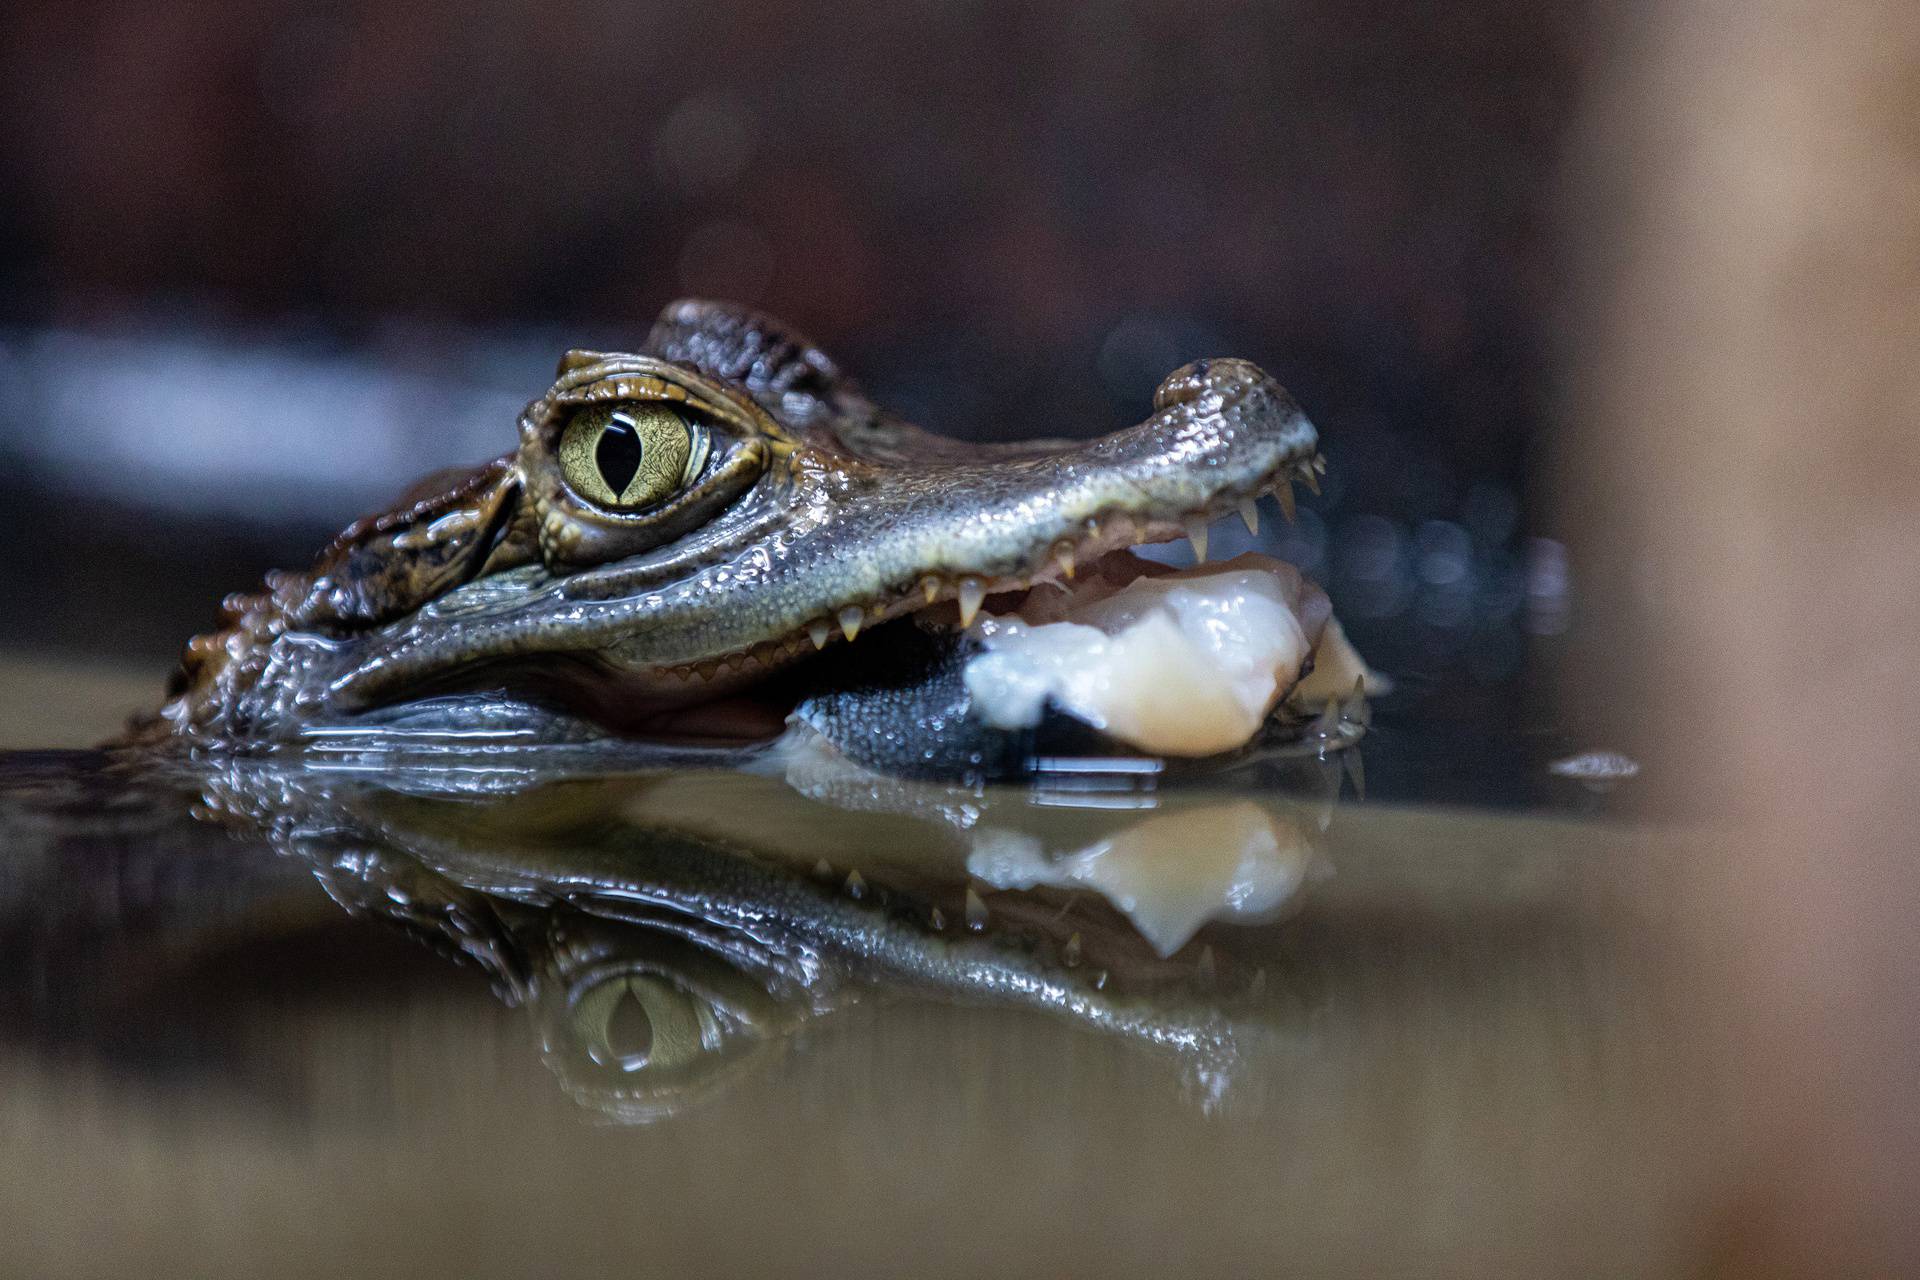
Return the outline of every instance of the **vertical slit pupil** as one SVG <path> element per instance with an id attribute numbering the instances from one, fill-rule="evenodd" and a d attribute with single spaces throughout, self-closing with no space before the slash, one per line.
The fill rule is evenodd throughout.
<path id="1" fill-rule="evenodd" d="M 642 1059 L 651 1052 L 653 1037 L 652 1024 L 644 1005 L 632 987 L 628 986 L 618 999 L 608 1018 L 604 1033 L 609 1051 L 623 1059 Z"/>
<path id="2" fill-rule="evenodd" d="M 643 449 L 639 436 L 631 425 L 617 418 L 608 423 L 595 446 L 595 460 L 602 477 L 610 491 L 617 497 L 622 495 L 637 472 L 642 459 Z"/>

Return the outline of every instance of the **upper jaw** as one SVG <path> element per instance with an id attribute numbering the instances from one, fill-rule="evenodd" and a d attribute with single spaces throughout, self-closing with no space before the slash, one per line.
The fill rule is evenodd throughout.
<path id="1" fill-rule="evenodd" d="M 328 701 L 351 711 L 392 701 L 465 668 L 547 654 L 583 656 L 642 695 L 680 702 L 756 681 L 813 650 L 879 622 L 953 602 L 963 623 L 989 594 L 1057 579 L 1113 550 L 1186 536 L 1272 492 L 1290 514 L 1294 479 L 1317 488 L 1317 434 L 1285 390 L 1243 360 L 1216 360 L 1188 365 L 1161 384 L 1153 415 L 1137 426 L 1089 442 L 912 466 L 881 465 L 801 452 L 709 527 L 656 552 L 562 578 L 534 568 L 482 579 L 367 637 L 330 687 Z"/>

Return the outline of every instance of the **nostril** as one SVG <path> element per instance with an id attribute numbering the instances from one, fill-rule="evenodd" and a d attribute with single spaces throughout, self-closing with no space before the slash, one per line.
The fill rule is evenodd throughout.
<path id="1" fill-rule="evenodd" d="M 1155 392 L 1153 401 L 1156 411 L 1191 403 L 1206 395 L 1221 396 L 1233 389 L 1250 386 L 1266 380 L 1266 375 L 1255 365 L 1243 360 L 1227 358 L 1195 360 L 1166 377 Z"/>

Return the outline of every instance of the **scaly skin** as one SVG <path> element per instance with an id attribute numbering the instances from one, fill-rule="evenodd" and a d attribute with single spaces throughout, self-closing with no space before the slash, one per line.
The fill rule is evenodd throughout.
<path id="1" fill-rule="evenodd" d="M 1110 550 L 1182 536 L 1193 521 L 1227 514 L 1272 490 L 1290 505 L 1292 479 L 1315 482 L 1317 434 L 1286 392 L 1249 362 L 1199 361 L 1172 374 L 1155 393 L 1153 415 L 1137 426 L 1087 442 L 976 446 L 928 434 L 877 409 L 815 347 L 766 317 L 715 303 L 681 302 L 666 309 L 639 355 L 569 352 L 554 387 L 521 415 L 519 450 L 452 479 L 427 480 L 391 510 L 352 524 L 302 573 L 273 573 L 259 592 L 227 599 L 218 631 L 191 641 L 165 707 L 131 731 L 134 741 L 227 745 L 286 740 L 308 727 L 445 690 L 529 687 L 596 708 L 596 718 L 632 724 L 661 709 L 710 701 L 908 612 L 970 614 L 983 595 L 1052 580 Z M 709 425 L 714 443 L 707 466 L 680 491 L 638 513 L 609 512 L 577 494 L 564 478 L 555 450 L 568 420 L 585 405 L 665 399 Z"/>

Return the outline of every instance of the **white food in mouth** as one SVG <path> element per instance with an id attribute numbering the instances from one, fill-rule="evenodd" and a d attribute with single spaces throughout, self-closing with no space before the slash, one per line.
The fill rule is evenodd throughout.
<path id="1" fill-rule="evenodd" d="M 1139 576 L 1114 590 L 1097 583 L 1062 596 L 1035 592 L 1018 616 L 981 616 L 970 629 L 982 645 L 963 673 L 975 716 L 998 729 L 1023 729 L 1038 725 L 1047 703 L 1142 751 L 1171 756 L 1206 756 L 1228 751 L 1247 743 L 1300 676 L 1329 616 L 1325 596 L 1290 566 L 1263 556 L 1248 555 L 1217 565 Z"/>

